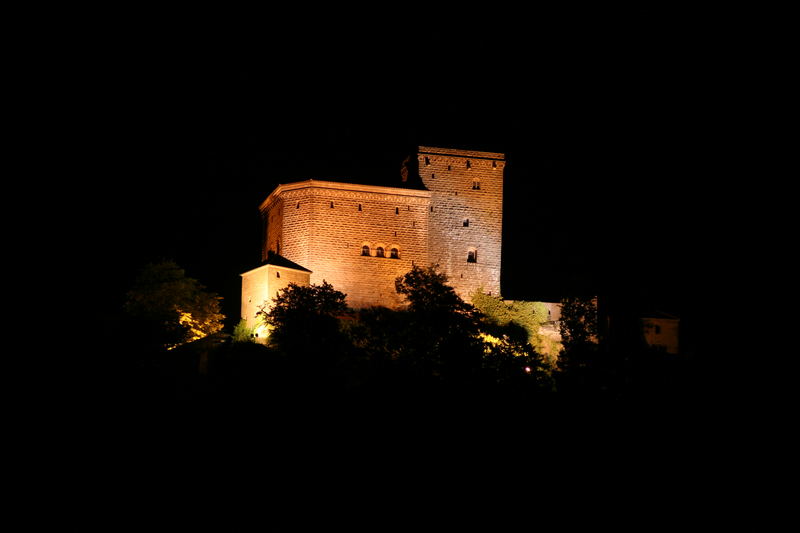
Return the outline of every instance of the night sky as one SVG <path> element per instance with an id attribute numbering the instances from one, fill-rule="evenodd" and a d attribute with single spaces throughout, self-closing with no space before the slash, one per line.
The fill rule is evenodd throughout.
<path id="1" fill-rule="evenodd" d="M 159 42 L 157 46 L 122 45 L 91 62 L 91 120 L 74 159 L 87 177 L 84 216 L 92 288 L 101 310 L 118 307 L 137 270 L 150 261 L 172 258 L 203 285 L 224 297 L 224 313 L 238 317 L 240 275 L 260 260 L 258 205 L 277 184 L 310 178 L 389 182 L 399 179 L 401 162 L 420 145 L 504 152 L 506 156 L 503 262 L 503 291 L 505 298 L 546 299 L 577 291 L 603 295 L 616 302 L 692 315 L 707 274 L 699 258 L 708 245 L 700 223 L 712 178 L 707 161 L 712 114 L 705 61 L 687 39 L 669 38 L 664 27 L 643 26 L 625 34 L 597 30 L 578 39 L 572 34 L 536 32 L 534 27 L 506 27 L 477 39 L 453 39 L 432 31 L 423 35 L 389 34 L 393 47 L 379 47 L 380 32 L 345 38 L 335 32 L 306 48 L 272 37 L 222 47 Z"/>

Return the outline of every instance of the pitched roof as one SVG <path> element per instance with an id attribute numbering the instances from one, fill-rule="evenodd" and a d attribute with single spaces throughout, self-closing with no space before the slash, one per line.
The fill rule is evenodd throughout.
<path id="1" fill-rule="evenodd" d="M 311 273 L 312 271 L 282 256 L 270 251 L 266 260 L 262 261 L 261 263 L 248 271 L 241 275 L 244 276 L 268 266 L 272 266 L 291 269 Z"/>
<path id="2" fill-rule="evenodd" d="M 260 266 L 267 265 L 278 266 L 280 267 L 293 269 L 308 272 L 312 272 L 312 271 L 274 252 L 270 251 L 267 258 Z"/>

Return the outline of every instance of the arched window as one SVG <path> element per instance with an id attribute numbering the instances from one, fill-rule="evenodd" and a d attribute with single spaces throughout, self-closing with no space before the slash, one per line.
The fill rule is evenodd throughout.
<path id="1" fill-rule="evenodd" d="M 364 256 L 370 256 L 370 247 L 367 245 L 363 245 L 362 248 L 361 255 Z"/>
<path id="2" fill-rule="evenodd" d="M 377 247 L 376 252 L 376 257 L 385 257 L 384 252 L 384 248 L 382 247 Z"/>
<path id="3" fill-rule="evenodd" d="M 390 249 L 390 258 L 395 259 L 399 259 L 399 252 L 398 248 L 394 247 Z"/>
<path id="4" fill-rule="evenodd" d="M 477 261 L 477 250 L 470 250 L 468 251 L 467 262 L 470 263 L 476 263 Z"/>

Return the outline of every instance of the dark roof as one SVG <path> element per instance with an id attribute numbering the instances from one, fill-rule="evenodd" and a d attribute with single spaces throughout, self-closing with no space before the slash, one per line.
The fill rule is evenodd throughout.
<path id="1" fill-rule="evenodd" d="M 270 265 L 293 269 L 308 272 L 312 272 L 312 271 L 296 263 L 291 261 L 284 257 L 280 255 L 270 251 L 268 254 L 268 258 L 259 265 L 258 266 Z"/>

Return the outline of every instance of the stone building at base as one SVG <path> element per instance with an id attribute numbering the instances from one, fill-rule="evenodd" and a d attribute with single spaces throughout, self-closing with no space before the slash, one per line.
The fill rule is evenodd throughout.
<path id="1" fill-rule="evenodd" d="M 262 265 L 242 275 L 242 318 L 251 323 L 258 309 L 290 282 L 321 284 L 323 280 L 346 294 L 348 305 L 354 308 L 377 306 L 396 308 L 403 304 L 395 289 L 394 280 L 415 266 L 439 265 L 458 294 L 468 302 L 471 293 L 478 289 L 490 294 L 500 295 L 504 154 L 500 153 L 419 146 L 414 165 L 407 165 L 394 184 L 386 186 L 311 180 L 278 185 L 259 207 L 264 227 L 262 249 Z"/>

